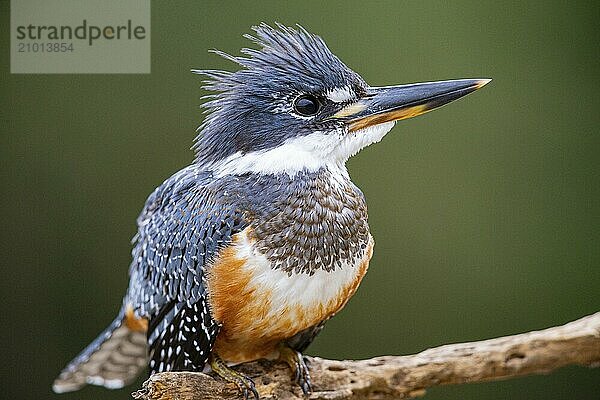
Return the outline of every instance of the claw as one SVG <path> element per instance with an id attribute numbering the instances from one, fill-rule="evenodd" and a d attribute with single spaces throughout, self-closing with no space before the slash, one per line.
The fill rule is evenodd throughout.
<path id="1" fill-rule="evenodd" d="M 311 365 L 311 359 L 309 357 L 305 356 L 302 357 L 302 358 L 305 364 L 309 369 Z"/>
<path id="2" fill-rule="evenodd" d="M 256 400 L 259 400 L 259 395 L 255 387 L 255 384 L 251 378 L 245 377 L 245 379 L 243 378 L 236 379 L 235 383 L 242 396 L 244 400 L 248 400 L 251 392 L 253 398 Z M 228 378 L 223 378 L 226 379 Z"/>
<path id="3" fill-rule="evenodd" d="M 227 382 L 234 383 L 237 387 L 244 400 L 248 400 L 251 392 L 253 398 L 257 400 L 261 399 L 256 389 L 254 381 L 250 378 L 228 367 L 226 364 L 217 354 L 213 353 L 209 358 L 209 362 L 212 370 Z"/>
<path id="4" fill-rule="evenodd" d="M 282 344 L 279 349 L 280 353 L 279 360 L 285 361 L 290 367 L 292 369 L 294 382 L 299 385 L 304 395 L 307 396 L 312 392 L 312 388 L 309 369 L 305 359 L 301 353 L 290 348 L 289 346 Z"/>

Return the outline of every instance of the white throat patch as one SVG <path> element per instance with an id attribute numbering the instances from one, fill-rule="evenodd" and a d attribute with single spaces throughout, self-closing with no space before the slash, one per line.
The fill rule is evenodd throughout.
<path id="1" fill-rule="evenodd" d="M 343 132 L 331 133 L 317 132 L 304 136 L 288 140 L 278 147 L 268 150 L 251 152 L 246 154 L 236 153 L 207 167 L 217 175 L 221 176 L 246 173 L 273 174 L 285 173 L 292 177 L 302 170 L 313 172 L 325 167 L 332 169 L 345 169 L 345 162 L 363 148 L 382 139 L 394 127 L 394 121 L 376 125 L 352 132 Z"/>

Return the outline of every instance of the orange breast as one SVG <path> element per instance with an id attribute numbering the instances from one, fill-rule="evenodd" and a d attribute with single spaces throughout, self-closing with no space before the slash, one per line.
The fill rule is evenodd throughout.
<path id="1" fill-rule="evenodd" d="M 221 251 L 213 264 L 209 269 L 207 280 L 210 304 L 213 317 L 223 325 L 215 343 L 215 350 L 224 360 L 237 363 L 262 358 L 277 357 L 276 347 L 281 341 L 291 337 L 303 330 L 315 325 L 339 311 L 355 292 L 367 270 L 372 253 L 373 243 L 371 238 L 363 257 L 345 265 L 341 269 L 330 272 L 319 270 L 312 275 L 288 273 L 272 269 L 268 260 L 253 247 L 252 231 L 248 228 L 243 232 L 234 235 L 233 243 Z"/>

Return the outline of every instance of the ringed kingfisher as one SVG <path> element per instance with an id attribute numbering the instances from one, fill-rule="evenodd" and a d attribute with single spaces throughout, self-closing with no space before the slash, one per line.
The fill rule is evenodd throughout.
<path id="1" fill-rule="evenodd" d="M 118 315 L 110 325 L 64 369 L 53 385 L 54 392 L 76 391 L 89 383 L 115 389 L 131 383 L 147 366 L 151 374 L 166 371 L 201 371 L 211 369 L 226 381 L 235 383 L 244 397 L 259 397 L 252 380 L 230 366 L 262 358 L 283 360 L 289 364 L 296 382 L 305 394 L 311 391 L 309 370 L 302 354 L 330 318 L 340 311 L 355 292 L 366 273 L 374 244 L 367 221 L 367 208 L 363 193 L 352 183 L 345 165 L 347 160 L 363 148 L 382 139 L 399 120 L 418 116 L 470 93 L 488 83 L 490 79 L 463 79 L 372 88 L 330 51 L 322 39 L 299 26 L 292 28 L 277 24 L 274 28 L 264 23 L 254 28 L 255 36 L 246 35 L 258 48 L 243 48 L 241 57 L 214 51 L 240 67 L 235 73 L 217 70 L 192 70 L 206 77 L 203 88 L 211 92 L 203 105 L 207 114 L 194 143 L 195 158 L 192 164 L 171 176 L 150 195 L 137 222 L 128 287 Z"/>

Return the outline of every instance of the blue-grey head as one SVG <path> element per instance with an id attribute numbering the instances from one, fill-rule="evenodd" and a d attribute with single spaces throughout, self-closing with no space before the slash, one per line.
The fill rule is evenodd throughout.
<path id="1" fill-rule="evenodd" d="M 308 32 L 301 27 L 291 28 L 278 24 L 276 28 L 263 24 L 254 28 L 255 36 L 245 35 L 257 45 L 258 49 L 241 49 L 243 56 L 234 56 L 218 51 L 214 51 L 239 65 L 241 69 L 234 72 L 214 70 L 193 70 L 208 77 L 203 87 L 211 92 L 204 104 L 207 116 L 199 131 L 194 148 L 196 152 L 196 163 L 224 174 L 253 172 L 264 173 L 287 173 L 291 175 L 303 170 L 313 171 L 325 167 L 341 167 L 353 155 L 363 148 L 382 139 L 391 129 L 396 121 L 420 115 L 466 95 L 488 83 L 489 79 L 464 79 L 382 87 L 372 87 L 331 52 L 321 38 Z"/>

